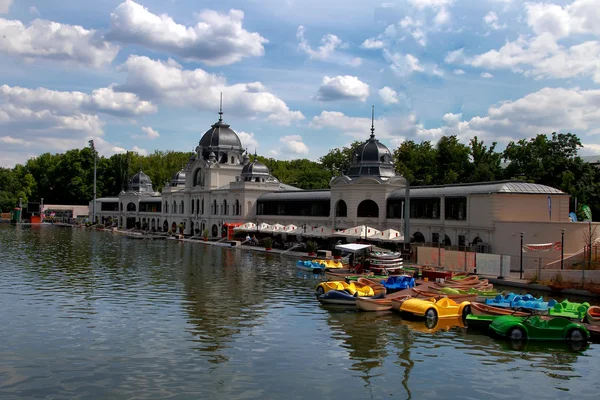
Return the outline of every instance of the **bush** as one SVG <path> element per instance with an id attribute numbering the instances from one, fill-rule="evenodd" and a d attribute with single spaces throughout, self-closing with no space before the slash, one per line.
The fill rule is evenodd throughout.
<path id="1" fill-rule="evenodd" d="M 528 283 L 532 284 L 536 284 L 539 283 L 539 278 L 536 272 L 529 281 Z"/>
<path id="2" fill-rule="evenodd" d="M 202 233 L 203 238 L 206 238 L 204 239 L 208 238 L 209 234 L 209 233 L 208 229 L 204 229 Z"/>
<path id="3" fill-rule="evenodd" d="M 556 284 L 560 284 L 563 283 L 563 278 L 561 274 L 559 273 L 557 273 L 553 278 L 552 276 L 551 282 Z"/>
<path id="4" fill-rule="evenodd" d="M 271 237 L 267 237 L 263 239 L 263 244 L 265 248 L 272 248 L 273 243 L 273 239 Z"/>
<path id="5" fill-rule="evenodd" d="M 315 242 L 313 241 L 308 241 L 306 244 L 306 249 L 308 253 L 313 253 L 317 250 L 317 246 Z"/>

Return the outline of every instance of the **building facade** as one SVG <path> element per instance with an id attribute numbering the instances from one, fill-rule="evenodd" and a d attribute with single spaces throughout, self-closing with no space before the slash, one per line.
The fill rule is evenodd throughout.
<path id="1" fill-rule="evenodd" d="M 351 166 L 346 174 L 332 179 L 329 190 L 302 190 L 279 182 L 263 163 L 251 159 L 234 130 L 224 122 L 220 111 L 218 121 L 205 132 L 188 162 L 181 170 L 176 172 L 161 193 L 155 192 L 149 177 L 141 171 L 131 178 L 129 189 L 115 197 L 97 199 L 96 208 L 97 222 L 116 221 L 119 227 L 164 231 L 182 231 L 187 235 L 199 235 L 206 229 L 210 237 L 223 237 L 228 225 L 246 222 L 292 224 L 302 227 L 321 226 L 342 229 L 358 225 L 367 225 L 382 230 L 390 228 L 404 232 L 404 221 L 409 220 L 410 240 L 414 242 L 435 243 L 451 247 L 475 246 L 478 251 L 516 253 L 513 242 L 524 231 L 525 243 L 545 243 L 560 240 L 562 228 L 574 231 L 569 219 L 569 196 L 557 189 L 542 185 L 516 181 L 508 181 L 407 188 L 407 180 L 395 172 L 391 151 L 376 139 L 373 125 L 369 138 L 355 151 Z M 565 252 L 581 249 L 581 241 L 573 235 L 565 243 Z"/>

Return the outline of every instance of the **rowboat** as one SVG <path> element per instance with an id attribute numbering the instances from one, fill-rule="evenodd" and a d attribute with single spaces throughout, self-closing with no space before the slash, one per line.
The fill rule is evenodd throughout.
<path id="1" fill-rule="evenodd" d="M 317 297 L 318 301 L 324 304 L 329 304 L 349 306 L 355 306 L 356 302 L 359 297 L 353 296 L 344 291 L 332 290 L 328 292 Z"/>
<path id="2" fill-rule="evenodd" d="M 414 288 L 411 288 L 415 296 L 425 297 L 429 298 L 440 299 L 446 297 L 451 299 L 457 302 L 469 301 L 470 302 L 475 301 L 478 295 L 472 294 L 451 294 L 447 295 L 434 292 L 426 291 Z"/>
<path id="3" fill-rule="evenodd" d="M 366 311 L 386 311 L 392 309 L 392 300 L 400 303 L 412 297 L 409 295 L 393 296 L 397 293 L 395 293 L 382 298 L 377 299 L 373 298 L 367 298 L 365 297 L 356 299 L 356 305 L 359 310 Z"/>
<path id="4" fill-rule="evenodd" d="M 586 313 L 586 317 L 588 324 L 592 325 L 593 326 L 599 326 L 600 328 L 600 307 L 596 306 L 592 306 L 590 307 L 589 307 Z"/>
<path id="5" fill-rule="evenodd" d="M 532 314 L 528 312 L 515 311 L 507 309 L 491 306 L 477 302 L 471 302 L 471 310 L 472 314 L 477 315 L 495 316 L 504 315 L 508 315 L 521 316 L 526 317 Z"/>

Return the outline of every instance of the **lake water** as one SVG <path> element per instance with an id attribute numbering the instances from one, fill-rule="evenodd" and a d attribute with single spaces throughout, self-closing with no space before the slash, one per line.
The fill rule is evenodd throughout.
<path id="1" fill-rule="evenodd" d="M 46 226 L 0 226 L 0 400 L 37 398 L 134 399 L 186 399 L 315 398 L 514 399 L 598 398 L 600 390 L 600 345 L 592 344 L 576 352 L 562 344 L 528 344 L 523 350 L 513 350 L 508 343 L 459 327 L 427 327 L 423 321 L 406 321 L 393 313 L 366 313 L 320 306 L 313 294 L 318 281 L 311 276 L 299 275 L 295 267 L 296 259 L 176 241 L 138 241 L 107 233 Z"/>

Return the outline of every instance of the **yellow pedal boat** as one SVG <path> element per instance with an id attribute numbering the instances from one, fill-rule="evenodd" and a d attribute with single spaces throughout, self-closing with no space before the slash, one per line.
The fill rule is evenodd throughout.
<path id="1" fill-rule="evenodd" d="M 332 290 L 344 291 L 353 296 L 355 295 L 358 297 L 371 297 L 375 295 L 374 289 L 369 286 L 363 285 L 359 283 L 351 282 L 353 283 L 348 283 L 341 281 L 330 281 L 326 282 L 322 282 L 318 285 L 316 289 L 317 295 L 321 295 L 328 292 Z"/>
<path id="2" fill-rule="evenodd" d="M 442 298 L 438 300 L 432 298 L 427 299 L 409 299 L 403 302 L 400 306 L 400 311 L 410 313 L 419 317 L 425 317 L 429 319 L 456 317 L 463 317 L 470 313 L 470 302 L 466 301 L 459 304 L 448 298 Z"/>

